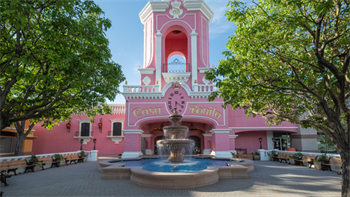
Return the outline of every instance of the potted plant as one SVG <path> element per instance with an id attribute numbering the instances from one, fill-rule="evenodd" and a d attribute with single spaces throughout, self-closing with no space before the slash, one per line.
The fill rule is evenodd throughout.
<path id="1" fill-rule="evenodd" d="M 55 154 L 53 158 L 55 162 L 56 161 L 60 161 L 59 164 L 59 166 L 64 166 L 65 162 L 63 157 L 59 154 Z"/>
<path id="2" fill-rule="evenodd" d="M 302 158 L 302 153 L 299 152 L 299 153 L 294 154 L 294 159 L 297 160 L 301 160 Z"/>
<path id="3" fill-rule="evenodd" d="M 260 157 L 259 152 L 254 151 L 252 154 L 253 155 L 253 159 L 256 160 L 260 160 Z"/>
<path id="4" fill-rule="evenodd" d="M 313 160 L 314 168 L 318 170 L 321 170 L 321 166 L 322 160 L 321 160 L 318 158 L 317 158 Z"/>
<path id="5" fill-rule="evenodd" d="M 88 154 L 89 153 L 87 153 L 83 150 L 82 150 L 79 155 L 79 157 L 84 159 L 84 162 L 86 162 Z"/>
<path id="6" fill-rule="evenodd" d="M 233 153 L 232 152 L 232 157 L 235 158 L 237 158 L 237 154 Z"/>
<path id="7" fill-rule="evenodd" d="M 295 161 L 294 157 L 291 157 L 290 155 L 289 160 L 289 164 L 294 165 L 295 165 Z"/>
<path id="8" fill-rule="evenodd" d="M 272 161 L 272 159 L 273 155 L 271 154 L 269 154 L 270 161 Z"/>
<path id="9" fill-rule="evenodd" d="M 273 150 L 272 150 L 271 154 L 274 155 L 272 157 L 278 156 L 278 152 Z"/>
<path id="10" fill-rule="evenodd" d="M 34 164 L 35 165 L 34 169 L 34 173 L 36 171 L 40 171 L 42 169 L 43 165 L 38 159 L 36 155 L 31 155 L 31 158 L 29 160 L 29 164 L 32 165 Z"/>

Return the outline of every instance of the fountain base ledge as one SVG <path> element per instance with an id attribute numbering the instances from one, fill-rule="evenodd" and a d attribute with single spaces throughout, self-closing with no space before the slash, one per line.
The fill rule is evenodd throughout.
<path id="1" fill-rule="evenodd" d="M 214 184 L 220 179 L 248 179 L 249 177 L 247 173 L 254 170 L 253 161 L 245 159 L 241 159 L 244 161 L 231 166 L 211 166 L 204 170 L 193 172 L 181 173 L 156 172 L 143 170 L 142 167 L 124 167 L 125 164 L 121 162 L 115 163 L 109 163 L 110 160 L 105 160 L 100 162 L 99 171 L 104 172 L 100 179 L 126 179 L 130 178 L 132 182 L 138 185 L 146 187 L 159 188 L 182 189 L 200 187 Z M 122 159 L 125 160 L 139 160 L 146 157 L 137 157 L 139 158 Z M 224 158 L 230 160 L 236 160 L 233 158 Z M 224 159 L 222 158 L 216 158 L 212 157 L 212 159 Z"/>

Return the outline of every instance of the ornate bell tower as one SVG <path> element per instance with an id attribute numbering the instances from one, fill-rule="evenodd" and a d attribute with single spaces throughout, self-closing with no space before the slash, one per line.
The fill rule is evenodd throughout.
<path id="1" fill-rule="evenodd" d="M 209 24 L 213 17 L 213 13 L 203 0 L 165 0 L 161 1 L 150 1 L 139 14 L 141 21 L 144 25 L 144 59 L 143 68 L 139 69 L 141 76 L 142 85 L 159 85 L 159 92 L 167 83 L 175 81 L 185 83 L 190 87 L 196 84 L 209 84 L 204 78 L 204 72 L 210 67 L 209 58 Z M 185 66 L 180 69 L 174 69 L 172 64 L 168 64 L 169 58 L 174 55 L 179 55 L 183 57 L 186 62 L 182 62 Z"/>

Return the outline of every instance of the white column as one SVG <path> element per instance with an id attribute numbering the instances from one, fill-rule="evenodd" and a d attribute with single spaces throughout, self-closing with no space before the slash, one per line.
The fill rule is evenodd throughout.
<path id="1" fill-rule="evenodd" d="M 197 39 L 198 33 L 195 32 L 195 30 L 192 30 L 191 37 L 191 56 L 192 60 L 191 64 L 192 70 L 192 87 L 195 83 L 194 82 L 196 79 L 198 83 L 197 76 L 197 45 Z"/>
<path id="2" fill-rule="evenodd" d="M 273 131 L 266 131 L 267 139 L 267 148 L 268 150 L 272 150 L 273 148 L 273 140 L 272 142 L 273 135 Z"/>
<path id="3" fill-rule="evenodd" d="M 154 134 L 142 134 L 141 137 L 144 138 L 148 138 L 148 147 L 146 146 L 145 154 L 148 155 L 153 155 L 153 150 L 149 148 L 152 146 L 151 141 L 152 141 L 151 138 L 153 135 Z"/>
<path id="4" fill-rule="evenodd" d="M 156 38 L 156 81 L 158 81 L 159 89 L 160 92 L 162 87 L 161 82 L 162 64 L 162 35 L 158 29 L 158 32 L 155 34 Z"/>
<path id="5" fill-rule="evenodd" d="M 87 156 L 87 161 L 97 161 L 98 155 L 98 150 L 91 150 L 90 153 L 91 154 Z"/>

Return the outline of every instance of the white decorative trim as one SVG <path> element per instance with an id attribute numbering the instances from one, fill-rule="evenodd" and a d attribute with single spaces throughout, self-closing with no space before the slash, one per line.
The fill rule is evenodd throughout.
<path id="1" fill-rule="evenodd" d="M 157 81 L 159 86 L 159 90 L 160 92 L 162 85 L 161 86 L 162 79 L 161 81 L 162 64 L 162 35 L 159 30 L 158 30 L 156 34 L 155 33 L 156 41 L 156 83 Z"/>
<path id="2" fill-rule="evenodd" d="M 149 15 L 153 12 L 165 12 L 169 7 L 169 2 L 167 1 L 149 1 L 144 8 L 143 8 L 139 14 L 140 19 L 143 25 Z"/>
<path id="3" fill-rule="evenodd" d="M 218 158 L 232 158 L 232 155 L 230 151 L 214 151 L 214 149 L 211 153 L 211 155 L 213 155 Z"/>
<path id="4" fill-rule="evenodd" d="M 191 29 L 197 30 L 196 29 L 196 23 L 197 25 L 196 20 L 196 14 L 185 14 L 182 18 L 178 18 L 181 20 L 174 19 L 170 20 L 169 21 L 163 24 L 161 28 L 159 28 L 158 23 L 158 17 L 161 16 L 165 16 L 169 18 L 170 19 L 172 19 L 166 14 L 158 14 L 156 17 L 156 26 L 157 30 L 162 30 L 164 27 L 165 26 L 170 23 L 175 22 L 181 22 L 185 24 Z M 194 21 L 193 19 L 194 25 L 194 27 L 193 27 L 188 23 L 185 21 L 181 19 L 183 19 L 187 16 L 189 16 L 192 15 L 194 16 Z"/>
<path id="5" fill-rule="evenodd" d="M 234 138 L 238 137 L 238 135 L 229 135 L 229 138 Z"/>
<path id="6" fill-rule="evenodd" d="M 203 152 L 203 154 L 211 154 L 212 150 L 213 149 L 204 149 Z"/>
<path id="7" fill-rule="evenodd" d="M 12 130 L 16 130 L 16 128 L 14 127 L 7 127 L 4 129 Z M 27 131 L 29 129 L 24 129 L 24 131 Z M 34 128 L 33 130 L 32 128 L 31 133 L 32 131 L 35 132 Z"/>
<path id="8" fill-rule="evenodd" d="M 205 85 L 208 85 L 210 81 L 205 78 L 205 74 L 202 79 L 202 80 Z"/>
<path id="9" fill-rule="evenodd" d="M 270 150 L 274 148 L 274 142 L 272 141 L 273 135 L 273 131 L 266 131 L 267 142 L 267 146 L 268 150 Z"/>
<path id="10" fill-rule="evenodd" d="M 81 138 L 79 137 L 83 138 L 84 137 L 91 137 L 92 129 L 92 124 L 90 123 L 90 119 L 80 119 L 78 120 L 79 122 L 79 136 L 75 136 L 75 138 L 77 137 Z M 86 136 L 81 137 L 81 131 L 81 127 L 82 123 L 89 123 L 90 127 L 89 134 L 89 136 Z M 88 142 L 89 140 L 90 142 L 90 139 L 85 143 L 85 139 L 84 141 L 84 145 L 85 144 Z"/>
<path id="11" fill-rule="evenodd" d="M 231 129 L 213 129 L 209 132 L 214 133 L 230 133 Z"/>
<path id="12" fill-rule="evenodd" d="M 150 77 L 146 76 L 145 76 L 142 81 L 147 87 L 151 82 L 151 81 Z"/>
<path id="13" fill-rule="evenodd" d="M 198 83 L 197 76 L 197 40 L 198 32 L 197 34 L 193 28 L 191 35 L 191 49 L 192 69 L 192 84 L 194 85 L 196 80 Z"/>
<path id="14" fill-rule="evenodd" d="M 111 123 L 111 136 L 114 137 L 113 135 L 113 131 L 114 127 L 113 129 L 113 123 L 117 122 L 121 123 L 121 127 L 122 131 L 123 131 L 124 125 L 124 120 L 122 119 L 110 119 Z M 122 135 L 117 137 L 119 137 L 123 136 L 123 132 L 120 134 Z"/>
<path id="15" fill-rule="evenodd" d="M 152 137 L 154 135 L 152 134 L 143 134 L 140 136 L 144 138 L 147 137 Z"/>
<path id="16" fill-rule="evenodd" d="M 143 132 L 143 130 L 123 130 L 124 134 L 124 135 L 131 134 L 142 134 Z"/>
<path id="17" fill-rule="evenodd" d="M 114 142 L 116 143 L 114 144 L 119 144 L 119 142 L 123 140 L 124 136 L 107 136 L 107 138 L 109 138 Z"/>
<path id="18" fill-rule="evenodd" d="M 146 149 L 145 152 L 146 155 L 153 155 L 153 150 L 151 149 Z"/>
<path id="19" fill-rule="evenodd" d="M 173 19 L 178 19 L 180 15 L 184 14 L 183 13 L 183 11 L 180 7 L 181 3 L 181 1 L 179 2 L 176 0 L 173 2 L 171 2 L 172 8 L 169 12 L 169 14 L 173 16 L 175 18 Z M 175 12 L 173 11 L 177 11 L 180 13 Z"/>
<path id="20" fill-rule="evenodd" d="M 229 129 L 296 129 L 299 127 L 229 127 Z"/>
<path id="21" fill-rule="evenodd" d="M 138 70 L 140 74 L 153 74 L 155 70 L 155 68 L 139 68 Z"/>
<path id="22" fill-rule="evenodd" d="M 188 80 L 191 74 L 190 72 L 185 72 L 181 73 L 162 73 L 162 75 L 164 79 L 166 82 L 167 83 L 171 82 L 172 81 L 176 81 L 185 82 L 185 84 Z"/>
<path id="23" fill-rule="evenodd" d="M 204 73 L 207 71 L 211 70 L 212 69 L 214 68 L 204 67 L 200 67 L 202 68 L 198 68 L 199 73 L 203 74 Z"/>
<path id="24" fill-rule="evenodd" d="M 201 134 L 205 137 L 211 137 L 212 135 L 212 133 L 203 133 Z"/>
<path id="25" fill-rule="evenodd" d="M 125 152 L 122 154 L 122 158 L 136 158 L 140 156 L 139 152 Z"/>
<path id="26" fill-rule="evenodd" d="M 184 6 L 187 10 L 188 11 L 201 11 L 203 15 L 204 15 L 208 18 L 209 22 L 211 22 L 213 18 L 214 14 L 213 12 L 206 3 L 202 0 L 184 0 Z"/>
<path id="27" fill-rule="evenodd" d="M 91 137 L 86 136 L 82 137 L 83 136 L 74 136 L 74 138 L 79 139 L 80 142 L 80 139 L 83 139 L 83 144 L 85 145 L 94 137 L 89 136 Z M 91 136 L 91 131 L 90 134 Z"/>

